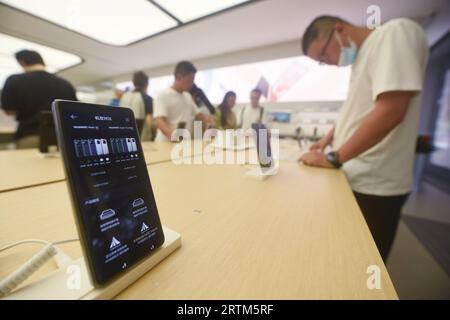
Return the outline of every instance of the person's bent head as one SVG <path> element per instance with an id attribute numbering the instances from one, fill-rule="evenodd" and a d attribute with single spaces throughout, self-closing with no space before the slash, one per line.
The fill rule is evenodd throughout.
<path id="1" fill-rule="evenodd" d="M 32 67 L 36 66 L 40 66 L 44 67 L 45 65 L 44 61 L 40 54 L 38 52 L 31 50 L 22 50 L 15 53 L 15 57 L 18 63 L 26 70 Z"/>
<path id="2" fill-rule="evenodd" d="M 260 89 L 258 88 L 254 88 L 250 93 L 250 99 L 251 105 L 253 108 L 257 108 L 259 105 L 260 98 L 262 93 Z"/>
<path id="3" fill-rule="evenodd" d="M 175 81 L 174 86 L 176 90 L 183 91 L 189 91 L 192 87 L 194 83 L 195 77 L 197 70 L 191 62 L 187 61 L 182 61 L 177 64 L 174 71 Z"/>
<path id="4" fill-rule="evenodd" d="M 360 39 L 359 28 L 338 17 L 330 16 L 319 16 L 310 23 L 303 35 L 302 42 L 302 47 L 303 53 L 314 60 L 324 64 L 344 66 L 353 63 L 356 57 L 357 45 L 354 41 Z"/>
<path id="5" fill-rule="evenodd" d="M 142 71 L 138 71 L 133 74 L 133 83 L 136 90 L 139 91 L 146 92 L 148 88 L 149 80 L 148 76 L 143 72 Z"/>

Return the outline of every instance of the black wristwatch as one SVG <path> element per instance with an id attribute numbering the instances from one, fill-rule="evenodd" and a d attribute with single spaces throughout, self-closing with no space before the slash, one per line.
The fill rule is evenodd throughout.
<path id="1" fill-rule="evenodd" d="M 339 160 L 339 154 L 337 152 L 331 151 L 333 152 L 329 152 L 326 156 L 327 161 L 331 163 L 335 168 L 340 168 L 342 167 L 342 163 Z"/>

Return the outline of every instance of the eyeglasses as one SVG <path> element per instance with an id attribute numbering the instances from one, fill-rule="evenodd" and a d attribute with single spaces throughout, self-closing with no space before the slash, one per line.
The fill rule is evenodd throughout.
<path id="1" fill-rule="evenodd" d="M 335 29 L 333 29 L 330 33 L 326 42 L 318 57 L 319 64 L 327 64 L 326 60 L 327 60 L 326 56 L 325 54 L 334 33 Z"/>

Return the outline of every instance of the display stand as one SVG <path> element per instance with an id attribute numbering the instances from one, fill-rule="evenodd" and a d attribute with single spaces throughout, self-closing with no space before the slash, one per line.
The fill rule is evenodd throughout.
<path id="1" fill-rule="evenodd" d="M 246 177 L 247 177 L 260 180 L 264 180 L 276 174 L 278 170 L 278 166 L 273 166 L 275 167 L 265 168 L 260 167 L 254 168 L 246 172 Z"/>
<path id="2" fill-rule="evenodd" d="M 83 257 L 76 260 L 62 269 L 56 270 L 44 278 L 17 290 L 2 299 L 19 300 L 29 299 L 50 300 L 74 300 L 111 299 L 133 283 L 181 246 L 181 236 L 176 232 L 164 226 L 165 243 L 159 248 L 148 258 L 141 262 L 110 284 L 103 287 L 94 287 L 91 281 L 86 264 Z"/>

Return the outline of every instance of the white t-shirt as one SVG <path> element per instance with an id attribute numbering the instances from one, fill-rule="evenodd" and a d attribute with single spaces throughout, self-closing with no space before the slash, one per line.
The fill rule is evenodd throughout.
<path id="1" fill-rule="evenodd" d="M 262 110 L 263 110 L 261 106 L 254 108 L 250 105 L 243 107 L 243 109 L 239 112 L 239 116 L 238 121 L 239 121 L 239 125 L 242 129 L 246 130 L 251 128 L 252 123 L 258 122 L 263 120 L 261 116 L 263 112 Z"/>
<path id="2" fill-rule="evenodd" d="M 333 145 L 333 150 L 338 150 L 352 135 L 359 126 L 364 118 L 374 109 L 377 96 L 383 92 L 396 91 L 421 91 L 423 87 L 424 73 L 428 58 L 428 49 L 425 34 L 420 26 L 411 20 L 401 18 L 391 20 L 372 32 L 363 43 L 353 64 L 348 96 L 342 107 L 336 123 Z M 413 184 L 413 172 L 416 140 L 420 111 L 421 96 L 419 92 L 410 101 L 404 120 L 376 145 L 343 165 L 343 169 L 353 190 L 361 193 L 384 196 L 405 194 L 411 191 Z"/>
<path id="3" fill-rule="evenodd" d="M 121 98 L 119 104 L 120 107 L 126 107 L 131 108 L 133 112 L 136 119 L 144 119 L 146 114 L 145 111 L 145 106 L 141 93 L 136 91 L 131 91 L 133 92 L 126 92 Z"/>
<path id="4" fill-rule="evenodd" d="M 181 121 L 186 123 L 186 129 L 189 130 L 192 137 L 193 131 L 193 122 L 195 117 L 200 111 L 195 104 L 191 96 L 188 92 L 183 92 L 181 93 L 170 87 L 163 90 L 158 94 L 154 100 L 153 111 L 153 115 L 154 119 L 161 117 L 165 117 L 171 129 L 176 129 Z M 158 128 L 155 141 L 169 141 L 165 136 Z"/>

